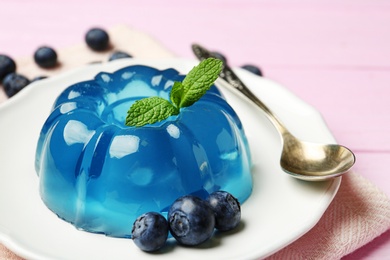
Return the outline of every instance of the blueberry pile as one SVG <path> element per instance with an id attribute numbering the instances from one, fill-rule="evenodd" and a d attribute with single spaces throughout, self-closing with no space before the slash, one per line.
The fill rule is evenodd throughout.
<path id="1" fill-rule="evenodd" d="M 135 244 L 141 249 L 148 252 L 155 251 L 161 248 L 165 243 L 167 239 L 169 226 L 167 221 L 164 216 L 158 213 L 154 212 L 149 212 L 142 215 L 136 219 L 133 225 L 132 232 L 132 238 Z"/>
<path id="2" fill-rule="evenodd" d="M 155 251 L 163 247 L 167 240 L 169 231 L 178 243 L 187 246 L 196 246 L 206 241 L 213 235 L 214 229 L 221 231 L 228 231 L 234 229 L 239 225 L 241 217 L 241 210 L 239 201 L 229 193 L 224 191 L 213 192 L 205 201 L 193 195 L 188 195 L 181 197 L 174 201 L 169 210 L 167 221 L 160 213 L 152 212 L 146 213 L 137 218 L 133 225 L 132 232 L 132 240 L 141 250 L 149 252 Z"/>
<path id="3" fill-rule="evenodd" d="M 25 76 L 17 73 L 16 72 L 17 67 L 15 61 L 9 56 L 0 54 L 0 82 L 3 86 L 7 96 L 11 97 L 17 93 L 29 84 L 48 77 L 43 75 L 37 76 L 30 80 Z M 100 28 L 91 28 L 85 35 L 85 41 L 88 47 L 94 51 L 105 51 L 109 49 L 109 36 L 107 32 Z M 50 69 L 59 66 L 57 53 L 51 46 L 41 46 L 35 51 L 33 56 L 36 64 L 43 69 Z M 108 60 L 109 61 L 125 58 L 131 58 L 131 55 L 122 51 L 114 51 L 110 56 Z"/>
<path id="4" fill-rule="evenodd" d="M 188 195 L 177 199 L 171 206 L 168 213 L 168 220 L 170 231 L 174 238 L 181 244 L 191 246 L 198 245 L 209 239 L 213 233 L 215 225 L 215 217 L 212 209 L 208 202 L 197 197 Z"/>
<path id="5" fill-rule="evenodd" d="M 227 192 L 218 191 L 211 194 L 207 199 L 207 200 L 213 211 L 215 215 L 215 226 L 217 230 L 223 231 L 227 231 L 231 230 L 235 228 L 239 225 L 241 218 L 241 212 L 240 205 L 237 199 Z"/>

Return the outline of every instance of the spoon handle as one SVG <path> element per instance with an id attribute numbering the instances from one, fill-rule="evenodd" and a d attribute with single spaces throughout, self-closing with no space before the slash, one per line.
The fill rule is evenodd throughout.
<path id="1" fill-rule="evenodd" d="M 279 131 L 282 135 L 289 133 L 287 129 L 286 128 L 271 110 L 244 84 L 227 64 L 225 64 L 225 65 L 220 76 L 227 84 L 225 85 L 228 85 L 232 86 L 243 94 L 264 111 L 269 118 L 270 120 L 273 124 Z"/>
<path id="2" fill-rule="evenodd" d="M 275 127 L 278 129 L 282 136 L 286 135 L 290 135 L 289 131 L 286 128 L 271 110 L 259 99 L 250 90 L 240 79 L 233 71 L 225 61 L 220 77 L 222 80 L 219 82 L 227 88 L 232 87 L 236 89 L 248 98 L 255 104 L 263 110 L 266 114 Z M 217 58 L 214 54 L 197 44 L 193 44 L 192 47 L 193 51 L 198 59 L 202 60 L 210 57 Z"/>

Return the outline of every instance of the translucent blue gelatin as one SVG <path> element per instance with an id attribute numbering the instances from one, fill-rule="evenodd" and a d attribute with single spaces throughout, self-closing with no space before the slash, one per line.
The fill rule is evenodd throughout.
<path id="1" fill-rule="evenodd" d="M 213 191 L 222 190 L 230 192 L 242 203 L 250 196 L 252 189 L 252 178 L 250 170 L 250 155 L 247 141 L 240 120 L 214 85 L 197 103 L 181 110 L 180 114 L 159 123 L 138 128 L 125 126 L 124 122 L 129 108 L 134 101 L 149 96 L 160 96 L 168 99 L 173 81 L 184 79 L 176 70 L 170 69 L 161 71 L 147 66 L 130 66 L 112 73 L 99 73 L 94 80 L 78 83 L 67 88 L 57 99 L 49 116 L 42 129 L 36 150 L 36 170 L 40 180 L 40 194 L 46 206 L 60 217 L 80 229 L 116 237 L 130 237 L 132 223 L 141 214 L 152 210 L 165 214 L 174 200 L 183 195 L 192 194 L 205 198 Z"/>

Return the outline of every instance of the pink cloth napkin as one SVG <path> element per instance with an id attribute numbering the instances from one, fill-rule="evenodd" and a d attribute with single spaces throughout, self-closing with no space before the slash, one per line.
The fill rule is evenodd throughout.
<path id="1" fill-rule="evenodd" d="M 298 240 L 268 258 L 269 259 L 338 259 L 349 254 L 372 240 L 390 228 L 390 200 L 386 195 L 370 182 L 353 171 L 344 176 L 339 190 L 331 204 L 315 227 L 308 232 Z"/>
<path id="2" fill-rule="evenodd" d="M 354 172 L 350 172 L 343 177 L 340 188 L 335 198 L 316 226 L 300 238 L 288 246 L 272 255 L 267 259 L 338 259 L 349 254 L 372 240 L 384 232 L 390 229 L 390 199 L 370 182 Z M 95 61 L 106 61 L 110 53 L 115 49 L 129 52 L 136 57 L 149 58 L 172 58 L 174 54 L 143 33 L 124 26 L 113 27 L 109 32 L 113 48 L 109 52 L 97 53 L 89 50 L 83 43 L 64 50 L 59 50 L 58 54 L 61 65 L 49 71 L 38 68 L 34 63 L 32 57 L 17 60 L 18 72 L 31 78 L 38 75 L 53 75 Z M 0 259 L 20 260 L 21 258 L 0 244 Z M 0 102 L 5 101 L 6 97 L 2 89 L 0 89 Z"/>

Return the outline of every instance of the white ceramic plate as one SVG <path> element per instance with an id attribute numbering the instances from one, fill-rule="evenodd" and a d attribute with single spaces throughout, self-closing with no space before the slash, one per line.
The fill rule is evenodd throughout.
<path id="1" fill-rule="evenodd" d="M 179 59 L 165 60 L 143 60 L 131 59 L 92 65 L 34 83 L 0 106 L 0 242 L 21 256 L 30 259 L 149 259 L 154 258 L 165 259 L 250 259 L 266 257 L 289 244 L 311 229 L 318 221 L 334 197 L 340 184 L 340 178 L 325 182 L 311 183 L 296 180 L 283 173 L 279 166 L 281 143 L 275 129 L 259 110 L 234 91 L 222 89 L 227 99 L 241 118 L 250 143 L 254 165 L 253 170 L 254 184 L 253 195 L 242 205 L 242 222 L 240 228 L 234 232 L 226 234 L 217 234 L 207 243 L 199 247 L 192 248 L 182 247 L 171 241 L 162 253 L 147 254 L 141 251 L 130 240 L 112 238 L 76 230 L 73 226 L 61 220 L 44 206 L 39 196 L 38 187 L 38 179 L 34 169 L 35 149 L 38 135 L 56 97 L 69 85 L 76 82 L 91 79 L 100 71 L 112 72 L 127 65 L 143 64 L 162 69 L 172 67 L 186 74 L 197 62 Z M 285 123 L 295 135 L 305 140 L 334 143 L 335 141 L 322 119 L 320 114 L 279 85 L 267 79 L 261 78 L 239 69 L 235 69 L 238 75 Z"/>

